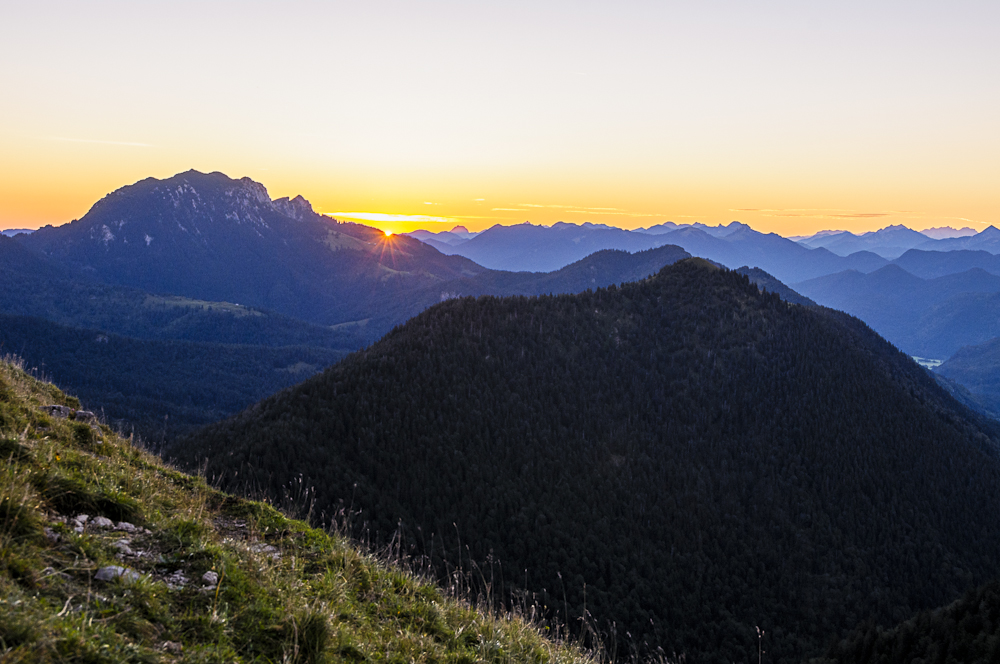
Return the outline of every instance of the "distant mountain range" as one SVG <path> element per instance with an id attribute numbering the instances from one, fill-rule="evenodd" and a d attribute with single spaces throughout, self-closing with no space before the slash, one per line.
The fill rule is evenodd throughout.
<path id="1" fill-rule="evenodd" d="M 1000 256 L 990 253 L 1000 235 L 993 226 L 970 236 L 970 230 L 933 229 L 938 237 L 950 233 L 960 236 L 936 240 L 899 225 L 858 236 L 842 231 L 823 232 L 796 242 L 776 235 L 760 233 L 737 221 L 727 226 L 679 225 L 672 223 L 632 232 L 600 225 L 557 224 L 551 227 L 524 225 L 492 228 L 468 240 L 453 237 L 443 251 L 466 256 L 493 267 L 508 265 L 520 269 L 531 269 L 537 265 L 557 265 L 600 246 L 635 247 L 667 243 L 683 248 L 689 255 L 705 257 L 734 269 L 743 266 L 762 270 L 783 286 L 790 284 L 806 298 L 859 316 L 887 338 L 915 355 L 943 359 L 964 345 L 984 342 L 999 332 L 990 317 L 994 312 L 989 294 L 1000 291 L 1000 282 L 989 275 L 1000 275 Z M 486 293 L 484 289 L 466 288 L 467 292 Z M 891 261 L 877 253 L 899 256 Z M 945 249 L 956 246 L 988 249 Z"/>
<path id="2" fill-rule="evenodd" d="M 976 398 L 984 409 L 992 413 L 994 417 L 1000 418 L 1000 334 L 998 336 L 982 344 L 963 347 L 939 367 L 936 372 L 965 386 Z M 998 310 L 996 305 L 991 313 L 995 316 Z"/>
<path id="3" fill-rule="evenodd" d="M 759 267 L 784 282 L 798 281 L 848 269 L 872 271 L 886 264 L 887 260 L 869 252 L 859 252 L 849 257 L 841 257 L 823 248 L 811 249 L 777 235 L 760 233 L 738 222 L 726 226 L 710 227 L 699 224 L 680 227 L 673 225 L 637 232 L 591 224 L 580 225 L 557 223 L 550 227 L 527 224 L 511 226 L 495 226 L 466 241 L 437 245 L 442 252 L 464 256 L 491 269 L 513 271 L 547 271 L 556 270 L 602 249 L 614 249 L 635 252 L 670 244 L 681 247 L 692 255 L 704 257 L 735 269 L 744 265 Z"/>
<path id="4" fill-rule="evenodd" d="M 892 225 L 877 231 L 856 235 L 847 231 L 824 234 L 818 234 L 810 238 L 799 240 L 799 243 L 812 248 L 823 247 L 838 255 L 846 256 L 859 251 L 868 251 L 890 259 L 903 254 L 907 250 L 924 244 L 931 240 L 928 236 L 900 225 Z"/>
<path id="5" fill-rule="evenodd" d="M 888 259 L 895 259 L 911 249 L 942 252 L 960 249 L 973 250 L 984 250 L 994 253 L 1000 253 L 1000 232 L 992 225 L 978 233 L 969 228 L 957 230 L 949 228 L 934 228 L 920 233 L 900 225 L 894 225 L 879 230 L 857 235 L 844 231 L 831 231 L 818 233 L 812 236 L 796 239 L 801 244 L 811 247 L 824 247 L 841 256 L 847 256 L 858 251 L 870 251 Z"/>
<path id="6" fill-rule="evenodd" d="M 795 290 L 826 306 L 838 309 L 859 317 L 882 335 L 910 354 L 928 358 L 946 359 L 962 346 L 981 343 L 1000 334 L 1000 277 L 979 268 L 929 279 L 923 279 L 908 272 L 895 263 L 867 274 L 856 271 L 847 271 L 793 284 Z"/>
<path id="7" fill-rule="evenodd" d="M 477 234 L 469 233 L 463 226 L 457 231 L 438 233 L 420 230 L 407 234 L 451 255 L 463 255 L 487 267 L 504 270 L 549 271 L 563 266 L 599 249 L 640 250 L 668 242 L 733 267 L 742 262 L 734 253 L 753 257 L 755 249 L 749 245 L 764 235 L 739 222 L 717 226 L 668 222 L 652 227 L 629 231 L 607 225 L 587 223 L 580 225 L 561 222 L 550 226 L 537 226 L 527 223 L 516 226 L 496 226 Z M 779 239 L 792 241 L 809 249 L 824 249 L 843 258 L 862 252 L 886 259 L 881 262 L 868 255 L 867 267 L 874 269 L 914 248 L 930 251 L 950 251 L 956 248 L 994 250 L 1000 253 L 1000 241 L 992 227 L 978 234 L 971 229 L 933 228 L 920 233 L 899 224 L 859 235 L 844 231 L 822 231 L 813 235 Z M 795 261 L 803 256 L 773 242 L 766 249 L 777 254 L 768 257 L 774 262 L 768 265 L 756 265 L 786 280 L 799 280 L 820 275 L 805 276 Z M 709 244 L 703 236 L 725 240 L 736 247 Z M 822 261 L 821 270 L 830 270 L 831 260 L 818 254 L 811 257 Z M 684 231 L 701 231 L 674 236 L 668 239 L 663 236 Z"/>

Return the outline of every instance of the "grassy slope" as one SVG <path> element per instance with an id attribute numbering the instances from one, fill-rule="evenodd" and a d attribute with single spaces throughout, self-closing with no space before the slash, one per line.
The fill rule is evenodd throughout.
<path id="1" fill-rule="evenodd" d="M 579 650 L 544 639 L 536 628 L 516 616 L 489 616 L 408 573 L 357 550 L 348 541 L 286 517 L 268 505 L 231 497 L 207 486 L 202 479 L 177 472 L 103 427 L 52 417 L 39 408 L 53 403 L 79 408 L 77 400 L 33 378 L 8 362 L 0 362 L 0 537 L 0 660 L 7 662 L 326 662 L 589 662 Z M 95 580 L 97 570 L 110 565 L 126 566 L 141 575 L 132 582 Z M 98 515 L 135 524 L 137 532 L 97 528 L 91 523 Z M 81 533 L 74 530 L 73 517 L 84 512 L 92 517 Z M 168 587 L 168 576 L 179 572 L 189 580 L 182 586 Z M 215 587 L 201 577 L 214 571 L 220 579 Z M 119 551 L 124 539 L 133 555 Z"/>

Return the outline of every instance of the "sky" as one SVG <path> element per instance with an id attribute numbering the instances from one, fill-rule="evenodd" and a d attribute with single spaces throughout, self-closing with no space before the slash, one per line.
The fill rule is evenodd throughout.
<path id="1" fill-rule="evenodd" d="M 667 222 L 716 224 L 739 220 L 763 231 L 798 236 L 829 228 L 862 232 L 900 223 L 918 229 L 946 225 L 979 229 L 1000 221 L 1000 2 L 686 2 L 493 1 L 461 2 L 213 2 L 45 2 L 4 2 L 0 43 L 0 229 L 58 225 L 80 217 L 103 195 L 149 176 L 163 178 L 192 168 L 262 181 L 273 197 L 304 195 L 316 210 L 397 232 L 423 228 L 438 231 L 460 224 L 475 232 L 499 223 L 592 222 L 634 228 Z"/>

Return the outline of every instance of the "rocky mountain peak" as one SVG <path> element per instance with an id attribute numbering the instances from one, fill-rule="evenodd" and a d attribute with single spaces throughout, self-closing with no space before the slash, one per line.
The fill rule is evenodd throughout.
<path id="1" fill-rule="evenodd" d="M 274 209 L 288 217 L 301 221 L 305 220 L 315 214 L 310 202 L 300 195 L 292 199 L 285 197 L 272 201 L 272 205 Z"/>
<path id="2" fill-rule="evenodd" d="M 242 190 L 250 197 L 260 203 L 266 204 L 270 204 L 271 200 L 264 185 L 253 180 L 248 177 L 242 177 L 239 182 L 242 184 Z"/>

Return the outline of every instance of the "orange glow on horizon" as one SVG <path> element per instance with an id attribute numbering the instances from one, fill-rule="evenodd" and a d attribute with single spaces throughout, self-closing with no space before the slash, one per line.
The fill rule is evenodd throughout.
<path id="1" fill-rule="evenodd" d="M 0 229 L 61 225 L 81 217 L 104 195 L 148 177 L 165 178 L 192 169 L 260 181 L 274 198 L 303 194 L 319 212 L 396 234 L 415 230 L 446 231 L 460 225 L 475 233 L 497 224 L 593 223 L 631 229 L 664 223 L 747 224 L 758 231 L 790 236 L 837 228 L 858 233 L 900 223 L 911 228 L 1000 226 L 1000 130 L 997 86 L 983 83 L 1000 79 L 1000 12 L 997 3 L 965 3 L 908 12 L 904 21 L 891 3 L 772 3 L 724 2 L 725 12 L 708 3 L 403 3 L 388 12 L 377 3 L 293 3 L 295 10 L 277 11 L 265 3 L 245 3 L 235 15 L 226 2 L 201 3 L 196 22 L 185 12 L 161 12 L 144 2 L 114 8 L 57 0 L 53 3 L 11 3 L 2 26 L 0 82 L 9 93 L 0 109 Z M 295 94 L 245 95 L 270 80 Z M 330 48 L 330 25 L 337 25 L 338 49 Z"/>

